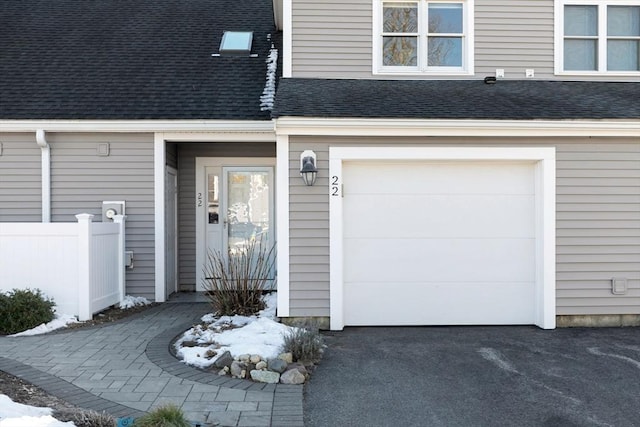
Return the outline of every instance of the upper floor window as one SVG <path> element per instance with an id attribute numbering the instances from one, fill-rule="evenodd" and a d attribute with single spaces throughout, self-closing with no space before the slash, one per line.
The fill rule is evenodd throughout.
<path id="1" fill-rule="evenodd" d="M 385 1 L 375 0 L 376 9 L 374 23 L 376 38 L 374 42 L 374 73 L 426 73 L 449 74 L 455 73 L 472 74 L 472 22 L 473 0 L 460 1 L 432 0 L 403 1 L 389 0 Z"/>
<path id="2" fill-rule="evenodd" d="M 556 48 L 559 54 L 556 58 L 558 63 L 557 72 L 569 74 L 626 74 L 640 72 L 640 2 L 633 3 L 628 0 L 597 1 L 593 0 L 561 0 L 559 22 L 562 28 L 558 32 L 561 36 L 561 40 L 556 40 Z"/>

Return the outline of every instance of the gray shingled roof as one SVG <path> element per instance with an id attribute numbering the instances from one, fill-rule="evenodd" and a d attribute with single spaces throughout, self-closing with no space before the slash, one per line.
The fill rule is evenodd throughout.
<path id="1" fill-rule="evenodd" d="M 270 119 L 269 112 L 260 112 L 260 99 L 266 80 L 266 61 L 270 45 L 266 35 L 275 33 L 271 0 L 2 0 L 0 7 L 0 119 Z M 259 54 L 259 58 L 239 57 L 211 57 L 217 51 L 224 30 L 254 31 L 253 53 Z"/>
<path id="2" fill-rule="evenodd" d="M 339 118 L 387 118 L 528 120 L 535 119 L 640 119 L 640 82 L 619 83 L 609 82 L 576 82 L 521 80 L 501 80 L 494 84 L 485 84 L 482 79 L 472 80 L 337 80 L 288 78 L 280 80 L 273 117 L 292 116 Z"/>

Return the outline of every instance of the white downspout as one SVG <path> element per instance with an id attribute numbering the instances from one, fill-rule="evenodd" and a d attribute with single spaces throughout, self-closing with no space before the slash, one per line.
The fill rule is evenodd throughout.
<path id="1" fill-rule="evenodd" d="M 46 140 L 46 135 L 44 129 L 38 129 L 36 132 L 36 142 L 41 149 L 42 177 L 42 222 L 47 223 L 51 222 L 51 178 L 50 155 L 50 147 Z"/>

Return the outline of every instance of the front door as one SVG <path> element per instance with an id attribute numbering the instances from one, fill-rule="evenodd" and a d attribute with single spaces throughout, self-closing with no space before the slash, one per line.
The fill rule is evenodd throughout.
<path id="1" fill-rule="evenodd" d="M 198 158 L 197 163 L 196 213 L 197 217 L 197 256 L 196 275 L 197 279 L 196 290 L 204 291 L 204 267 L 209 253 L 232 254 L 240 250 L 250 241 L 259 240 L 268 248 L 275 243 L 274 216 L 273 168 L 271 159 L 220 159 Z"/>

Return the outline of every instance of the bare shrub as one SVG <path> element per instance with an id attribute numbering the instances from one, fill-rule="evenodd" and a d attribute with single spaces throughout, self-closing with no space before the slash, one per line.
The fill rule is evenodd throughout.
<path id="1" fill-rule="evenodd" d="M 261 295 L 267 290 L 271 290 L 270 283 L 274 280 L 275 260 L 275 246 L 264 243 L 262 239 L 248 241 L 243 245 L 223 253 L 216 251 L 209 253 L 204 268 L 205 277 L 204 282 L 207 297 L 216 312 L 220 315 L 252 315 L 265 308 Z"/>
<path id="2" fill-rule="evenodd" d="M 307 324 L 301 327 L 295 328 L 284 334 L 284 343 L 282 349 L 283 352 L 291 352 L 294 361 L 299 361 L 305 364 L 312 363 L 319 361 L 322 355 L 324 344 L 322 336 L 317 326 L 312 324 Z"/>

